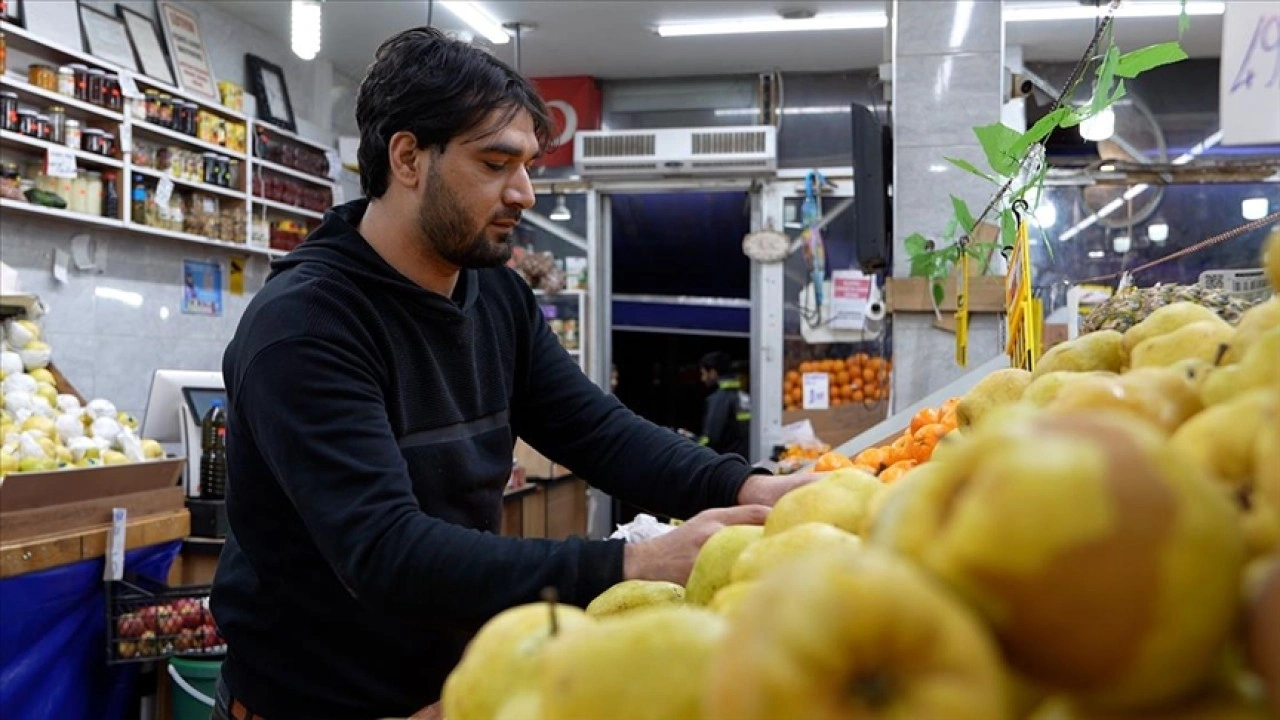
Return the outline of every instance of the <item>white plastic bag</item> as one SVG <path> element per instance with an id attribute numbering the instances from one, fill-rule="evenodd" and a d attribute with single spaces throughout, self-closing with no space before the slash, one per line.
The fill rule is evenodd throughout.
<path id="1" fill-rule="evenodd" d="M 660 522 L 653 516 L 641 513 L 637 515 L 633 521 L 624 525 L 617 526 L 617 530 L 611 535 L 609 539 L 623 539 L 628 542 L 640 542 L 659 537 L 675 529 L 675 526 Z"/>

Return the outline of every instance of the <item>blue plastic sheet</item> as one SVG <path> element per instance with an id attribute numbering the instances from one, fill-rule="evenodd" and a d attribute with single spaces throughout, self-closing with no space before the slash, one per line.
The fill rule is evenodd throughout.
<path id="1" fill-rule="evenodd" d="M 134 693 L 138 675 L 138 664 L 106 665 L 105 629 L 104 560 L 98 558 L 0 580 L 0 717 L 4 720 L 122 720 Z M 163 581 L 182 544 L 179 540 L 126 552 L 125 570 Z"/>

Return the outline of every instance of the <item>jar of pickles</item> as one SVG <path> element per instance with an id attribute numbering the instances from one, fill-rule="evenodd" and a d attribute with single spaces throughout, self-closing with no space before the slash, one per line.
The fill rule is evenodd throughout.
<path id="1" fill-rule="evenodd" d="M 73 73 L 74 88 L 73 97 L 80 100 L 86 100 L 88 95 L 88 69 L 86 65 L 78 63 L 73 63 L 68 66 L 72 69 Z"/>
<path id="2" fill-rule="evenodd" d="M 31 64 L 28 68 L 28 82 L 33 85 L 42 89 L 53 91 L 57 91 L 57 76 L 55 68 L 51 65 L 39 64 Z"/>
<path id="3" fill-rule="evenodd" d="M 18 131 L 18 97 L 15 92 L 4 91 L 0 93 L 0 129 L 11 131 Z"/>
<path id="4" fill-rule="evenodd" d="M 104 93 L 106 82 L 106 74 L 103 70 L 96 69 L 89 69 L 87 73 L 87 93 L 85 99 L 86 101 L 100 106 L 105 104 L 104 97 Z"/>
<path id="5" fill-rule="evenodd" d="M 65 120 L 64 129 L 63 144 L 68 147 L 75 149 L 80 149 L 82 145 L 82 137 L 81 122 L 75 119 L 69 118 Z"/>
<path id="6" fill-rule="evenodd" d="M 50 106 L 46 111 L 49 119 L 51 132 L 50 141 L 56 143 L 63 144 L 65 136 L 66 111 L 64 107 L 60 106 Z"/>

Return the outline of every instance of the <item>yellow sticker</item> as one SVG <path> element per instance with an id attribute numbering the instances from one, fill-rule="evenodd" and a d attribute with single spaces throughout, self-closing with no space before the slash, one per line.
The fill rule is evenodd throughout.
<path id="1" fill-rule="evenodd" d="M 244 295 L 244 273 L 246 258 L 242 257 L 232 256 L 229 262 L 230 267 L 229 276 L 229 294 L 236 296 Z"/>

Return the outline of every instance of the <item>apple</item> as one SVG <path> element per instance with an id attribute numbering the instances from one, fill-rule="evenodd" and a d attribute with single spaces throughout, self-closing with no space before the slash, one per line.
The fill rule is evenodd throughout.
<path id="1" fill-rule="evenodd" d="M 141 635 L 144 629 L 143 622 L 136 613 L 127 612 L 120 615 L 117 619 L 116 625 L 117 635 L 122 638 L 135 638 Z"/>
<path id="2" fill-rule="evenodd" d="M 157 622 L 159 634 L 163 636 L 175 636 L 183 627 L 183 621 L 179 614 L 169 605 L 160 605 L 157 610 Z"/>
<path id="3" fill-rule="evenodd" d="M 197 598 L 182 598 L 174 603 L 175 610 L 182 622 L 183 627 L 193 629 L 201 625 L 204 620 L 205 609 Z"/>
<path id="4" fill-rule="evenodd" d="M 140 635 L 138 644 L 139 654 L 143 656 L 153 656 L 157 654 L 159 647 L 156 634 L 153 630 L 147 629 Z"/>
<path id="5" fill-rule="evenodd" d="M 187 628 L 183 628 L 179 633 L 175 643 L 175 649 L 179 652 L 187 652 L 198 648 L 198 646 L 195 629 Z"/>
<path id="6" fill-rule="evenodd" d="M 136 614 L 141 621 L 144 629 L 154 632 L 158 630 L 158 606 L 145 606 L 137 611 Z"/>
<path id="7" fill-rule="evenodd" d="M 130 659 L 134 657 L 138 654 L 138 643 L 132 640 L 119 640 L 116 645 L 117 653 L 117 657 L 124 659 Z"/>

